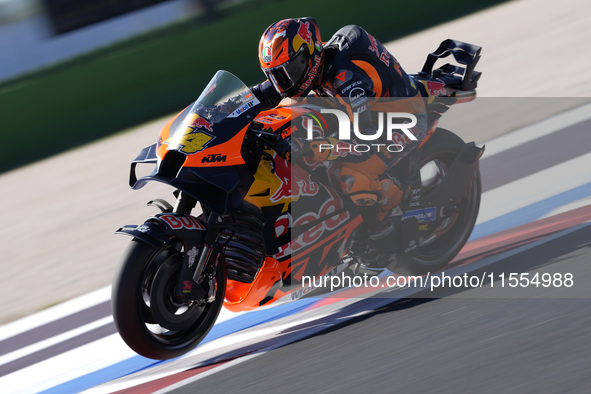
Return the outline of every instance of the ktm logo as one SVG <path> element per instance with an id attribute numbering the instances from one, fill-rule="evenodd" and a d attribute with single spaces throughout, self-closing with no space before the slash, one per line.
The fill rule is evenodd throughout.
<path id="1" fill-rule="evenodd" d="M 223 156 L 219 154 L 212 154 L 207 156 L 202 159 L 201 163 L 211 163 L 222 162 L 226 162 L 227 156 L 225 155 Z"/>

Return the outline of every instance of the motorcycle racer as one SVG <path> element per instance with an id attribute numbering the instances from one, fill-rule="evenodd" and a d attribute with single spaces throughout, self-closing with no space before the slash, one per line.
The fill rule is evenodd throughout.
<path id="1" fill-rule="evenodd" d="M 339 275 L 353 279 L 387 273 L 386 268 L 400 275 L 426 275 L 446 268 L 468 241 L 477 219 L 482 191 L 479 164 L 484 149 L 435 124 L 438 118 L 450 105 L 474 100 L 479 72 L 473 70 L 480 57 L 481 47 L 451 39 L 443 40 L 435 52 L 429 54 L 421 72 L 406 80 L 402 71 L 397 75 L 404 80 L 389 85 L 387 78 L 399 78 L 376 62 L 390 65 L 394 60 L 359 27 L 344 27 L 330 45 L 316 45 L 312 38 L 316 27 L 312 20 L 295 20 L 299 52 L 321 51 L 318 60 L 288 64 L 269 72 L 282 92 L 275 88 L 272 78 L 255 88 L 258 100 L 246 84 L 233 74 L 219 69 L 196 100 L 167 121 L 153 144 L 142 149 L 130 165 L 129 184 L 135 190 L 154 180 L 174 188 L 175 205 L 158 198 L 147 203 L 161 211 L 139 224 L 127 224 L 116 231 L 132 237 L 114 276 L 111 301 L 114 322 L 123 340 L 141 356 L 162 360 L 178 357 L 194 348 L 206 337 L 224 306 L 232 312 L 242 312 L 325 292 L 327 287 L 313 283 Z M 339 152 L 339 146 L 369 146 L 354 141 L 375 140 L 387 129 L 387 150 Z M 390 107 L 368 112 L 378 95 L 393 92 L 408 96 L 393 98 L 393 103 L 414 114 Z M 415 93 L 413 81 L 426 99 L 429 133 L 423 138 L 425 116 Z M 278 103 L 288 92 L 296 98 L 313 91 L 319 98 L 304 97 L 303 102 Z M 450 55 L 465 68 L 448 64 L 433 70 L 436 60 Z M 155 170 L 138 178 L 137 164 L 152 164 Z M 390 188 L 396 188 L 402 196 L 401 203 L 387 211 L 393 200 Z M 386 151 L 399 143 L 402 133 L 408 138 L 403 150 Z M 272 62 L 275 48 L 263 49 L 263 59 Z M 277 57 L 297 41 L 297 37 L 277 50 Z M 327 151 L 319 150 L 323 140 L 334 146 Z M 284 29 L 273 36 L 275 41 L 289 34 Z M 355 139 L 351 139 L 350 118 L 352 113 Z M 373 134 L 374 115 L 379 123 Z M 350 93 L 359 87 L 365 94 Z M 331 128 L 338 119 L 338 130 Z M 378 149 L 386 144 L 371 144 Z M 397 119 L 411 119 L 400 124 Z"/>
<path id="2" fill-rule="evenodd" d="M 324 138 L 314 144 L 304 139 L 286 138 L 276 148 L 277 154 L 289 158 L 290 152 L 304 151 L 312 154 L 315 161 L 322 161 L 330 158 L 340 162 L 338 176 L 343 190 L 358 207 L 374 207 L 372 224 L 367 225 L 370 239 L 380 239 L 391 232 L 392 226 L 384 220 L 394 207 L 400 204 L 403 198 L 410 197 L 412 187 L 408 182 L 404 184 L 385 172 L 411 153 L 425 136 L 427 125 L 424 102 L 412 78 L 407 75 L 398 62 L 381 43 L 359 26 L 349 25 L 338 30 L 329 41 L 323 44 L 317 23 L 312 17 L 280 20 L 269 26 L 262 36 L 259 45 L 259 62 L 268 80 L 252 88 L 253 92 L 266 109 L 275 108 L 284 97 L 305 97 L 313 91 L 316 96 L 334 98 L 343 104 L 350 118 L 357 112 L 359 119 L 359 128 L 364 134 L 371 135 L 377 129 L 369 108 L 377 102 L 377 98 L 392 98 L 391 110 L 415 114 L 418 125 L 412 129 L 417 141 L 409 141 L 401 152 L 391 153 L 384 149 L 355 155 L 338 155 L 330 149 L 319 151 L 310 147 L 329 140 Z M 402 249 L 409 253 L 416 248 L 415 236 L 410 236 Z M 411 176 L 416 181 L 418 173 Z"/>

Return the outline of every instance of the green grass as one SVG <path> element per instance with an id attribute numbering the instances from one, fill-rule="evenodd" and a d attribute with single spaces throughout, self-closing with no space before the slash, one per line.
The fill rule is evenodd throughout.
<path id="1" fill-rule="evenodd" d="M 324 1 L 312 0 L 290 0 L 278 1 L 252 0 L 219 12 L 220 18 L 212 22 L 199 18 L 150 33 L 29 75 L 0 84 L 0 136 L 4 142 L 0 159 L 0 172 L 49 156 L 138 124 L 179 110 L 195 99 L 216 70 L 223 69 L 233 72 L 251 86 L 264 78 L 258 65 L 257 48 L 260 36 L 267 26 L 277 20 L 289 17 L 315 16 L 326 40 L 340 27 L 349 24 L 359 24 L 382 41 L 392 40 L 501 2 L 500 0 L 485 0 L 478 2 L 464 0 L 409 2 L 386 0 L 365 1 L 357 0 Z"/>

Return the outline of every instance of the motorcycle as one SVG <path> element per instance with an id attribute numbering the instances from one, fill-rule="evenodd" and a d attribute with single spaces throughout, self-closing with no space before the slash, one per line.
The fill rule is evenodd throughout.
<path id="1" fill-rule="evenodd" d="M 419 177 L 416 194 L 396 207 L 391 215 L 398 225 L 411 222 L 419 236 L 417 249 L 410 259 L 401 259 L 395 247 L 401 235 L 388 237 L 389 249 L 377 259 L 364 252 L 355 252 L 356 235 L 365 222 L 359 211 L 330 179 L 330 173 L 322 166 L 315 168 L 305 156 L 287 161 L 273 150 L 277 142 L 290 136 L 298 122 L 303 123 L 311 113 L 321 116 L 312 105 L 285 105 L 261 112 L 259 101 L 242 81 L 227 71 L 218 71 L 197 100 L 174 117 L 163 127 L 156 143 L 144 149 L 131 164 L 130 186 L 137 190 L 152 180 L 162 182 L 174 188 L 175 205 L 159 198 L 147 203 L 160 211 L 140 225 L 127 225 L 116 231 L 133 237 L 118 266 L 112 285 L 112 308 L 115 324 L 122 338 L 138 354 L 155 359 L 168 359 L 180 356 L 197 346 L 214 325 L 222 306 L 231 311 L 246 311 L 315 294 L 320 290 L 302 282 L 304 277 L 320 278 L 343 272 L 353 275 L 364 273 L 378 274 L 388 269 L 395 272 L 423 274 L 444 268 L 467 242 L 478 214 L 481 190 L 478 162 L 484 150 L 437 126 L 437 119 L 450 105 L 475 99 L 479 73 L 473 70 L 480 57 L 480 47 L 447 39 L 428 58 L 421 72 L 412 76 L 426 101 L 430 130 L 415 152 L 415 164 L 401 163 L 392 169 L 392 175 L 402 180 L 411 171 Z M 433 71 L 434 61 L 450 55 L 463 66 L 445 65 Z M 149 164 L 155 167 L 152 173 L 137 179 L 137 164 Z"/>

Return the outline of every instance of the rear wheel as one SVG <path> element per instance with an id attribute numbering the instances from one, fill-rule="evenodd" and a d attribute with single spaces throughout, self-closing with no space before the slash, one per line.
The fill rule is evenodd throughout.
<path id="1" fill-rule="evenodd" d="M 428 236 L 420 237 L 418 248 L 410 260 L 395 270 L 399 273 L 417 275 L 424 274 L 442 269 L 458 254 L 469 238 L 474 226 L 478 214 L 481 194 L 481 185 L 480 174 L 478 170 L 461 197 L 457 201 L 439 209 L 438 217 L 444 217 L 438 228 Z M 419 151 L 419 163 L 421 170 L 422 188 L 421 192 L 423 197 L 427 197 L 432 192 L 451 166 L 455 158 L 465 144 L 461 138 L 447 130 L 438 128 L 432 136 Z"/>
<path id="2" fill-rule="evenodd" d="M 223 304 L 226 280 L 223 265 L 218 263 L 211 281 L 204 280 L 203 300 L 197 301 L 189 301 L 178 298 L 175 294 L 178 276 L 183 260 L 182 242 L 174 242 L 158 247 L 147 244 L 134 238 L 125 252 L 116 271 L 112 289 L 112 308 L 114 320 L 120 335 L 130 348 L 142 356 L 154 359 L 168 359 L 180 356 L 197 346 L 207 334 L 215 322 Z M 215 298 L 211 303 L 206 299 L 210 284 L 215 292 Z"/>

